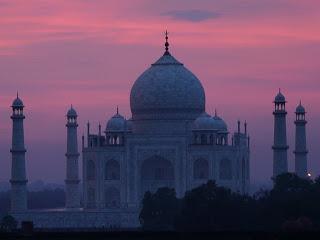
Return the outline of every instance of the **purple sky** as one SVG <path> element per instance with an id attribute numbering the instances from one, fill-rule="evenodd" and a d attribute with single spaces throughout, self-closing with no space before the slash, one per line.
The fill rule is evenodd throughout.
<path id="1" fill-rule="evenodd" d="M 173 0 L 157 1 L 137 0 L 131 1 L 43 0 L 1 0 L 0 8 L 0 181 L 7 181 L 10 175 L 11 113 L 10 106 L 17 89 L 26 106 L 25 130 L 27 153 L 27 173 L 30 180 L 40 179 L 63 182 L 65 173 L 66 132 L 64 115 L 72 102 L 79 114 L 79 135 L 83 133 L 85 121 L 90 120 L 96 129 L 100 120 L 104 128 L 108 118 L 114 114 L 117 104 L 123 115 L 130 117 L 129 96 L 131 87 L 136 78 L 163 53 L 163 33 L 166 28 L 170 33 L 170 50 L 176 58 L 185 64 L 201 80 L 206 92 L 207 112 L 212 114 L 214 107 L 226 121 L 231 132 L 235 131 L 237 119 L 247 120 L 252 141 L 251 174 L 253 182 L 267 181 L 272 174 L 273 108 L 272 100 L 280 87 L 287 98 L 288 121 L 289 167 L 293 171 L 294 124 L 294 110 L 300 99 L 307 110 L 307 126 L 310 172 L 314 175 L 320 175 L 320 148 L 316 146 L 320 139 L 320 65 L 320 2 L 316 0 L 224 0 Z"/>

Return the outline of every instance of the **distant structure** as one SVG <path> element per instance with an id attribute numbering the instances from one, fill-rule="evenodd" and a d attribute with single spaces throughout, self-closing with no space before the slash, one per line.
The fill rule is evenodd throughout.
<path id="1" fill-rule="evenodd" d="M 286 116 L 287 114 L 285 106 L 286 105 L 286 101 L 284 96 L 279 89 L 279 93 L 276 96 L 274 102 L 274 113 L 273 111 L 274 119 L 274 143 L 272 147 L 273 151 L 273 178 L 283 173 L 288 172 L 287 150 L 288 150 L 286 130 Z"/>
<path id="2" fill-rule="evenodd" d="M 295 136 L 295 152 L 294 150 L 295 158 L 295 172 L 298 176 L 303 178 L 307 177 L 307 153 L 308 153 L 306 145 L 306 125 L 307 121 L 305 119 L 305 109 L 301 104 L 301 100 L 300 103 L 297 107 L 295 112 L 296 116 L 295 122 L 294 122 L 296 127 Z"/>
<path id="3" fill-rule="evenodd" d="M 12 157 L 11 180 L 10 178 L 11 188 L 11 212 L 23 212 L 27 210 L 27 189 L 26 185 L 27 183 L 25 163 L 25 153 L 26 151 L 24 143 L 24 131 L 23 122 L 25 118 L 23 113 L 24 105 L 22 101 L 17 94 L 16 98 L 12 104 L 12 113 L 11 117 L 13 125 L 12 132 L 12 146 L 11 151 Z"/>
<path id="4" fill-rule="evenodd" d="M 77 138 L 77 126 L 78 128 L 77 119 L 77 114 L 72 105 L 67 114 L 67 125 L 66 123 L 67 131 L 67 138 L 66 169 L 66 178 L 65 182 L 66 186 L 66 209 L 80 208 L 80 201 L 79 182 L 80 184 L 79 175 L 79 171 L 78 160 L 79 156 Z"/>

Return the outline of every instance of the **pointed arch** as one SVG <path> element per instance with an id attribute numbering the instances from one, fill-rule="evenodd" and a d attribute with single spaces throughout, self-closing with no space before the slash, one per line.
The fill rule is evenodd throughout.
<path id="1" fill-rule="evenodd" d="M 201 158 L 194 161 L 193 168 L 193 175 L 194 179 L 208 179 L 209 177 L 209 165 L 207 160 L 202 158 Z"/>
<path id="2" fill-rule="evenodd" d="M 87 180 L 95 180 L 96 170 L 95 164 L 93 160 L 89 160 L 87 163 Z"/>
<path id="3" fill-rule="evenodd" d="M 120 180 L 120 165 L 117 161 L 112 159 L 113 160 L 108 160 L 105 165 L 105 180 Z"/>
<path id="4" fill-rule="evenodd" d="M 219 171 L 219 178 L 222 180 L 231 180 L 232 178 L 232 164 L 230 159 L 228 158 L 224 158 L 220 160 Z"/>
<path id="5" fill-rule="evenodd" d="M 175 188 L 174 187 L 174 174 L 175 176 L 174 169 L 173 165 L 168 159 L 155 155 L 145 160 L 144 160 L 141 166 L 141 191 L 140 193 L 143 198 L 144 193 L 147 191 L 155 192 L 158 188 L 163 187 Z"/>
<path id="6" fill-rule="evenodd" d="M 244 157 L 243 156 L 241 163 L 241 171 L 242 181 L 245 182 L 246 176 L 246 162 Z"/>

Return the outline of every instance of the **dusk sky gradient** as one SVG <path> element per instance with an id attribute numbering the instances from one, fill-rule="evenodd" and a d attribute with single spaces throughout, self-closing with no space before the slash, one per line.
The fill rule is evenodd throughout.
<path id="1" fill-rule="evenodd" d="M 79 141 L 88 120 L 92 123 L 93 130 L 97 131 L 99 120 L 104 128 L 108 119 L 115 113 L 117 104 L 123 116 L 130 117 L 129 99 L 130 89 L 137 77 L 164 53 L 164 30 L 169 30 L 170 52 L 200 79 L 205 89 L 207 113 L 212 114 L 215 108 L 228 124 L 230 133 L 236 130 L 236 120 L 247 120 L 251 141 L 251 182 L 267 182 L 272 174 L 273 112 L 273 100 L 280 87 L 287 100 L 287 128 L 289 148 L 288 157 L 290 171 L 294 170 L 294 112 L 300 98 L 306 109 L 309 169 L 313 176 L 320 174 L 320 79 L 320 0 L 166 0 L 159 1 L 143 0 L 53 0 L 0 0 L 0 181 L 6 181 L 10 178 L 11 158 L 10 154 L 11 140 L 11 104 L 18 90 L 26 106 L 25 132 L 27 171 L 29 180 L 41 179 L 52 182 L 62 182 L 65 178 L 65 163 L 66 141 L 65 114 L 72 103 L 79 115 Z"/>

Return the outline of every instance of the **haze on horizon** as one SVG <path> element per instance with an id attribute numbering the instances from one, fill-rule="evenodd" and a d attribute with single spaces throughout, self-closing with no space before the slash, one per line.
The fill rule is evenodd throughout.
<path id="1" fill-rule="evenodd" d="M 10 154 L 11 140 L 11 104 L 18 90 L 26 106 L 25 135 L 27 151 L 26 159 L 28 179 L 61 182 L 65 179 L 65 158 L 66 144 L 65 113 L 72 103 L 79 114 L 79 141 L 88 120 L 92 123 L 92 131 L 97 131 L 99 122 L 105 127 L 107 120 L 114 114 L 117 104 L 122 115 L 130 117 L 129 97 L 131 86 L 139 75 L 164 53 L 164 29 L 169 31 L 170 52 L 199 77 L 205 89 L 207 112 L 211 115 L 215 108 L 226 121 L 230 131 L 236 130 L 237 119 L 248 121 L 248 130 L 251 137 L 251 182 L 267 182 L 272 175 L 273 109 L 272 102 L 280 87 L 287 100 L 287 128 L 289 148 L 288 156 L 289 168 L 292 172 L 294 165 L 294 112 L 300 98 L 306 109 L 309 170 L 313 176 L 320 175 L 319 150 L 317 144 L 320 139 L 320 85 L 319 81 L 320 71 L 318 57 L 320 53 L 320 2 L 315 0 L 302 1 L 296 0 L 228 0 L 224 1 L 212 0 L 179 0 L 149 1 L 145 0 L 77 1 L 1 0 L 0 5 L 0 176 L 0 181 L 7 181 L 10 176 L 11 158 Z"/>

